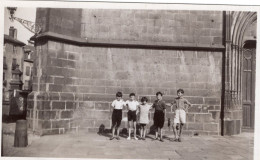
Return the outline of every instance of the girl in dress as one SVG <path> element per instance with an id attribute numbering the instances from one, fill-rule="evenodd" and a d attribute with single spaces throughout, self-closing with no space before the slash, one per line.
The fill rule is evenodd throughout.
<path id="1" fill-rule="evenodd" d="M 139 121 L 141 129 L 140 134 L 140 139 L 145 140 L 146 132 L 146 126 L 149 122 L 149 110 L 151 109 L 151 105 L 147 104 L 148 99 L 146 97 L 142 97 L 141 100 L 141 105 L 140 103 L 138 110 L 139 108 L 140 116 Z"/>

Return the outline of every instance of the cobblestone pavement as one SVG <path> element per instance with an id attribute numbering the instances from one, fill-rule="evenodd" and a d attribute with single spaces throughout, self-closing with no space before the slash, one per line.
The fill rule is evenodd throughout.
<path id="1" fill-rule="evenodd" d="M 68 134 L 37 137 L 30 135 L 29 136 L 30 145 L 25 148 L 16 148 L 12 147 L 14 138 L 12 134 L 4 134 L 3 138 L 4 148 L 4 156 L 9 157 L 35 157 L 76 158 L 102 158 L 147 159 L 161 159 L 184 160 L 249 160 L 253 159 L 253 133 L 242 133 L 241 135 L 224 137 L 218 136 L 183 136 L 183 142 L 171 142 L 172 135 L 164 138 L 164 143 L 153 139 L 154 135 L 148 135 L 148 137 L 145 141 L 141 140 L 128 140 L 124 137 L 121 137 L 121 140 L 114 140 L 110 141 L 109 138 L 110 134 L 100 135 L 93 133 L 70 133 Z"/>

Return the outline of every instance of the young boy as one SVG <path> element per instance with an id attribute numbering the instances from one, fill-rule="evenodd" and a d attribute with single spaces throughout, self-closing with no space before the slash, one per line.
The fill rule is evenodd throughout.
<path id="1" fill-rule="evenodd" d="M 156 99 L 152 106 L 154 109 L 155 107 L 154 118 L 154 124 L 156 132 L 155 139 L 158 140 L 158 131 L 160 128 L 160 141 L 163 142 L 162 135 L 162 129 L 164 125 L 166 109 L 166 105 L 164 101 L 162 99 L 163 94 L 161 92 L 157 92 L 156 94 L 157 100 Z"/>
<path id="2" fill-rule="evenodd" d="M 137 118 L 136 113 L 137 115 L 136 111 L 138 106 L 139 106 L 139 102 L 135 100 L 135 93 L 132 93 L 129 95 L 130 99 L 131 100 L 128 100 L 127 99 L 126 104 L 128 111 L 127 116 L 128 114 L 128 131 L 129 135 L 127 139 L 127 140 L 131 140 L 131 121 L 133 121 L 134 135 L 134 139 L 137 140 L 139 139 L 136 136 L 136 116 Z"/>
<path id="3" fill-rule="evenodd" d="M 186 122 L 186 113 L 191 105 L 191 104 L 187 99 L 183 98 L 184 90 L 182 89 L 178 89 L 177 91 L 177 95 L 178 97 L 174 99 L 173 103 L 171 103 L 175 106 L 176 106 L 174 121 L 173 126 L 173 131 L 175 136 L 175 140 L 173 141 L 177 141 L 181 142 L 182 129 L 184 125 Z M 177 128 L 179 131 L 179 133 L 177 133 Z M 187 105 L 188 107 L 184 106 Z M 178 135 L 179 137 L 179 138 L 177 137 Z"/>
<path id="4" fill-rule="evenodd" d="M 109 139 L 112 140 L 115 138 L 115 130 L 117 130 L 117 135 L 116 139 L 119 140 L 120 140 L 119 135 L 119 128 L 121 123 L 122 117 L 122 110 L 125 105 L 125 103 L 122 98 L 122 96 L 123 96 L 121 92 L 117 92 L 116 95 L 116 100 L 113 101 L 111 105 L 113 107 L 112 120 L 112 137 Z"/>

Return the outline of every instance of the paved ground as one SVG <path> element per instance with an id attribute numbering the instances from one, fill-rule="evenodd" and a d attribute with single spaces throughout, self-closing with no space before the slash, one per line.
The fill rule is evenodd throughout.
<path id="1" fill-rule="evenodd" d="M 150 134 L 146 141 L 138 140 L 139 141 L 133 140 L 127 141 L 123 136 L 120 141 L 115 140 L 111 141 L 109 139 L 110 134 L 100 135 L 93 133 L 81 133 L 77 134 L 73 133 L 61 135 L 55 135 L 38 137 L 31 134 L 29 136 L 29 146 L 25 148 L 17 148 L 13 147 L 14 138 L 12 134 L 5 133 L 3 137 L 4 148 L 4 156 L 9 157 L 35 157 L 76 158 L 102 158 L 147 159 L 161 159 L 184 160 L 240 160 L 238 159 L 249 160 L 253 159 L 253 133 L 243 133 L 238 136 L 225 137 L 215 136 L 195 136 L 191 137 L 187 136 L 183 137 L 183 142 L 171 142 L 172 135 L 165 137 L 165 142 L 155 141 L 151 138 L 155 137 Z"/>

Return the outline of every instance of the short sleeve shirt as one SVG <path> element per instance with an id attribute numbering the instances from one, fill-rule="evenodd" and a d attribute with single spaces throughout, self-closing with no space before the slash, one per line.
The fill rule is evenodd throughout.
<path id="1" fill-rule="evenodd" d="M 191 105 L 191 104 L 187 99 L 183 98 L 180 98 L 178 97 L 174 99 L 173 104 L 177 105 L 176 106 L 176 109 L 185 109 L 185 105 Z"/>
<path id="2" fill-rule="evenodd" d="M 127 100 L 126 103 L 127 106 L 128 104 L 128 109 L 132 111 L 138 110 L 137 109 L 137 108 L 139 104 L 139 102 L 134 100 L 134 101 Z"/>
<path id="3" fill-rule="evenodd" d="M 123 109 L 123 108 L 125 104 L 125 103 L 122 99 L 120 100 L 114 100 L 111 105 L 114 109 Z"/>
<path id="4" fill-rule="evenodd" d="M 162 110 L 166 109 L 166 105 L 164 101 L 162 100 L 155 100 L 155 101 L 152 106 L 154 108 L 156 109 L 154 110 L 160 111 L 164 111 Z"/>

